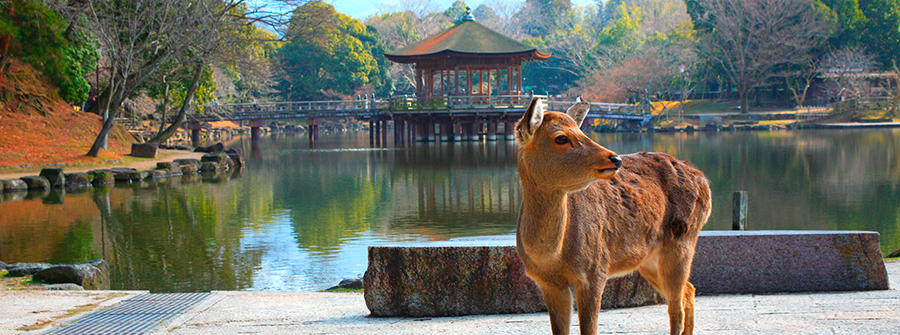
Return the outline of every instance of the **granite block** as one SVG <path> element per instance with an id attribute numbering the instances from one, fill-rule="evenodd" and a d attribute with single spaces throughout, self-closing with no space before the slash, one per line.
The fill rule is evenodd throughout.
<path id="1" fill-rule="evenodd" d="M 740 294 L 786 292 L 855 291 L 866 290 L 885 290 L 889 288 L 879 243 L 878 232 L 852 231 L 708 231 L 702 233 L 698 242 L 690 279 L 700 294 L 718 294 L 729 293 Z"/>
<path id="2" fill-rule="evenodd" d="M 513 239 L 511 244 L 503 242 L 499 245 L 485 246 L 470 245 L 466 242 L 447 242 L 433 246 L 426 244 L 415 245 L 375 246 L 369 248 L 369 267 L 364 276 L 365 300 L 368 308 L 373 316 L 445 316 L 541 312 L 546 310 L 540 291 L 531 279 L 525 275 L 524 266 L 517 257 Z M 608 281 L 602 302 L 603 308 L 633 307 L 664 302 L 662 298 L 644 279 L 636 274 Z"/>

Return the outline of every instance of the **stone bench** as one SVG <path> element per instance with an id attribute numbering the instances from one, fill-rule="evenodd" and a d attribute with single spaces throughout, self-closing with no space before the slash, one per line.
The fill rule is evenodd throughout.
<path id="1" fill-rule="evenodd" d="M 497 238 L 452 240 L 440 242 L 395 244 L 369 247 L 369 266 L 364 277 L 365 299 L 368 308 L 373 316 L 443 316 L 538 312 L 546 310 L 539 291 L 533 282 L 524 275 L 524 269 L 516 254 L 514 236 Z M 691 280 L 699 294 L 731 294 L 871 290 L 889 289 L 876 232 L 834 231 L 706 231 L 701 233 L 693 263 Z M 610 280 L 603 295 L 603 308 L 633 307 L 663 302 L 662 298 L 638 275 Z"/>

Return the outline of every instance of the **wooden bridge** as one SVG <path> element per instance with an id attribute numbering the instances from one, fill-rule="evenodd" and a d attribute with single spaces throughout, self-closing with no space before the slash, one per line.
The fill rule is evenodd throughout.
<path id="1" fill-rule="evenodd" d="M 258 137 L 258 128 L 267 120 L 292 119 L 306 119 L 309 127 L 309 137 L 314 140 L 317 136 L 319 120 L 325 118 L 351 117 L 370 121 L 373 141 L 386 141 L 388 120 L 394 122 L 394 140 L 400 142 L 409 140 L 430 141 L 477 140 L 482 133 L 489 140 L 497 139 L 499 133 L 512 140 L 512 127 L 524 112 L 532 98 L 531 94 L 498 96 L 465 96 L 415 97 L 394 96 L 387 100 L 309 101 L 205 105 L 202 112 L 190 114 L 189 121 L 199 137 L 199 123 L 209 121 L 251 121 L 254 137 Z M 592 103 L 585 124 L 593 124 L 592 119 L 613 119 L 644 124 L 653 117 L 638 105 L 603 103 Z M 564 111 L 574 103 L 570 101 L 547 101 L 549 110 Z"/>

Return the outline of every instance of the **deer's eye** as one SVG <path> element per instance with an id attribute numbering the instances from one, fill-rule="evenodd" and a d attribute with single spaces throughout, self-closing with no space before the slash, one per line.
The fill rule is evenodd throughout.
<path id="1" fill-rule="evenodd" d="M 562 135 L 555 138 L 555 143 L 562 145 L 570 142 L 567 136 Z"/>

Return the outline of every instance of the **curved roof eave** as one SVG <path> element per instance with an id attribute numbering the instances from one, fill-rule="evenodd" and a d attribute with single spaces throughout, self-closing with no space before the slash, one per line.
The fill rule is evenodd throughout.
<path id="1" fill-rule="evenodd" d="M 397 55 L 385 53 L 385 57 L 392 61 L 399 63 L 414 63 L 419 60 L 424 59 L 431 58 L 443 55 L 473 56 L 490 57 L 501 57 L 508 56 L 513 57 L 518 56 L 527 58 L 529 60 L 544 60 L 549 58 L 552 54 L 548 52 L 544 53 L 539 50 L 535 49 L 529 51 L 509 53 L 491 53 L 487 54 L 483 53 L 478 53 L 462 52 L 450 50 L 443 50 L 435 53 L 416 55 Z"/>

